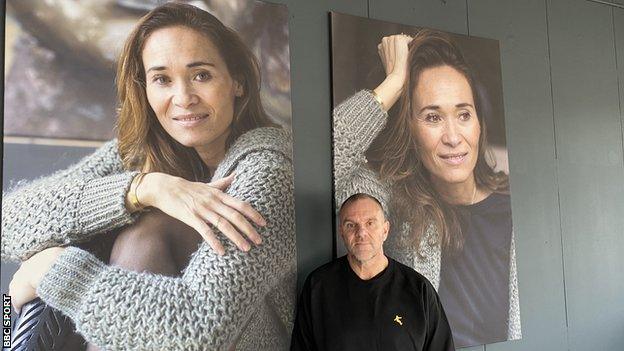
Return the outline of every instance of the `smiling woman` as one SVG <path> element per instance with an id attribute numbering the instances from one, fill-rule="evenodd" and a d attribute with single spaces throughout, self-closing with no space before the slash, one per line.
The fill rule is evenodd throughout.
<path id="1" fill-rule="evenodd" d="M 389 215 L 391 230 L 385 245 L 386 254 L 424 274 L 437 289 L 451 326 L 456 346 L 461 347 L 519 338 L 521 334 L 510 201 L 507 174 L 494 171 L 494 165 L 488 154 L 486 108 L 473 73 L 461 51 L 449 36 L 440 32 L 422 29 L 413 37 L 401 34 L 384 37 L 378 45 L 378 51 L 387 77 L 372 91 L 361 91 L 340 104 L 334 109 L 334 160 L 336 204 L 356 193 L 369 193 L 380 199 Z"/>
<path id="2" fill-rule="evenodd" d="M 473 171 L 476 165 L 479 147 L 480 128 L 471 87 L 465 76 L 451 66 L 445 65 L 423 70 L 414 89 L 412 99 L 414 106 L 412 129 L 419 148 L 419 155 L 423 165 L 429 172 L 438 192 L 450 203 L 474 203 L 477 189 L 474 183 Z"/>
<path id="3" fill-rule="evenodd" d="M 9 287 L 16 309 L 37 296 L 71 318 L 92 349 L 99 347 L 111 350 L 139 349 L 144 350 L 285 349 L 289 343 L 295 294 L 295 251 L 290 134 L 270 122 L 260 101 L 260 72 L 255 58 L 236 33 L 209 13 L 189 5 L 169 2 L 144 15 L 128 38 L 118 63 L 117 80 L 119 103 L 118 137 L 73 167 L 13 190 L 3 199 L 2 236 L 2 258 L 24 260 Z M 111 242 L 110 267 L 90 252 L 72 246 L 87 240 L 96 243 Z"/>
<path id="4" fill-rule="evenodd" d="M 144 44 L 142 59 L 146 70 L 146 91 L 147 99 L 163 129 L 172 137 L 185 146 L 194 148 L 207 166 L 214 168 L 223 157 L 230 127 L 233 121 L 235 98 L 243 95 L 241 85 L 231 77 L 226 65 L 218 50 L 209 38 L 188 27 L 178 26 L 158 30 L 151 34 Z"/>

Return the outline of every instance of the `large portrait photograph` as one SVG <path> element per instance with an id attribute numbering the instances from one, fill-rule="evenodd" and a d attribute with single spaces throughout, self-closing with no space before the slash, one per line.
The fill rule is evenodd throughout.
<path id="1" fill-rule="evenodd" d="M 331 12 L 331 43 L 333 111 L 333 156 L 335 209 L 353 194 L 364 193 L 379 199 L 390 224 L 390 232 L 384 244 L 385 254 L 425 276 L 437 290 L 452 331 L 456 348 L 521 339 L 521 328 L 505 124 L 499 43 L 495 40 L 391 23 Z M 336 244 L 338 256 L 346 251 L 338 238 Z"/>
<path id="2" fill-rule="evenodd" d="M 9 295 L 13 309 L 12 349 L 79 350 L 277 350 L 288 349 L 296 299 L 296 246 L 294 214 L 288 7 L 255 0 L 162 1 L 158 0 L 54 1 L 8 0 L 6 6 L 2 231 L 2 293 Z"/>

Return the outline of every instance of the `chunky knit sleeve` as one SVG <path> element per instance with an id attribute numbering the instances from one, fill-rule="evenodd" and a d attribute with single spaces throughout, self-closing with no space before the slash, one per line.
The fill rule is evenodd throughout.
<path id="1" fill-rule="evenodd" d="M 263 215 L 268 224 L 258 230 L 264 242 L 247 253 L 241 252 L 228 240 L 222 240 L 226 248 L 226 256 L 219 256 L 205 243 L 201 244 L 181 278 L 174 278 L 144 273 L 136 273 L 105 265 L 86 252 L 75 248 L 67 249 L 44 277 L 37 292 L 45 302 L 65 313 L 73 319 L 78 330 L 90 342 L 109 350 L 227 350 L 241 337 L 240 332 L 267 299 L 267 293 L 276 287 L 286 277 L 291 275 L 296 264 L 294 226 L 293 173 L 291 160 L 282 153 L 268 150 L 249 153 L 236 163 L 236 178 L 227 191 L 230 195 L 248 202 Z"/>
<path id="2" fill-rule="evenodd" d="M 372 195 L 379 199 L 387 213 L 389 189 L 367 165 L 365 153 L 373 141 L 384 128 L 387 118 L 387 114 L 369 91 L 362 90 L 349 98 L 336 107 L 333 113 L 333 137 L 335 201 L 337 209 L 351 195 L 362 192 Z"/>
<path id="3" fill-rule="evenodd" d="M 2 208 L 2 233 L 1 254 L 3 260 L 23 260 L 48 247 L 64 245 L 74 242 L 83 241 L 95 234 L 106 231 L 130 222 L 132 217 L 125 208 L 125 195 L 133 176 L 132 172 L 124 172 L 117 150 L 117 141 L 113 140 L 105 144 L 94 153 L 70 168 L 25 184 L 20 184 L 3 195 Z"/>

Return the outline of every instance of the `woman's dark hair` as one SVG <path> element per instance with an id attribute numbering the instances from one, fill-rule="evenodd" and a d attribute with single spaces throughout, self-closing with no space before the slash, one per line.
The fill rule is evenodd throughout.
<path id="1" fill-rule="evenodd" d="M 446 250 L 459 250 L 463 245 L 463 237 L 461 233 L 459 208 L 443 201 L 440 195 L 435 189 L 430 179 L 430 175 L 419 156 L 419 148 L 411 127 L 414 92 L 421 74 L 426 69 L 443 66 L 450 66 L 462 74 L 467 80 L 471 88 L 480 125 L 479 151 L 474 173 L 477 186 L 497 192 L 505 192 L 508 188 L 508 177 L 502 172 L 495 172 L 488 161 L 487 150 L 487 128 L 485 121 L 483 102 L 476 86 L 476 81 L 461 51 L 445 33 L 425 29 L 418 32 L 409 45 L 409 75 L 396 108 L 391 111 L 387 125 L 374 141 L 366 153 L 371 167 L 376 170 L 382 179 L 393 183 L 393 196 L 392 211 L 396 218 L 409 219 L 414 241 L 418 249 L 429 225 L 434 225 L 438 232 L 437 242 Z"/>
<path id="2" fill-rule="evenodd" d="M 117 87 L 120 106 L 117 130 L 121 158 L 126 169 L 139 169 L 146 168 L 150 171 L 158 171 L 182 177 L 189 180 L 205 179 L 209 172 L 194 149 L 183 145 L 172 138 L 161 126 L 148 102 L 145 89 L 146 81 L 142 58 L 142 51 L 148 37 L 156 30 L 176 26 L 184 26 L 203 34 L 212 41 L 225 61 L 228 71 L 232 78 L 242 86 L 243 96 L 235 98 L 234 117 L 225 147 L 229 147 L 240 135 L 254 128 L 274 125 L 269 119 L 262 106 L 260 95 L 260 68 L 254 55 L 235 31 L 227 27 L 214 16 L 192 5 L 177 3 L 168 3 L 154 9 L 142 17 L 126 41 L 117 66 Z"/>

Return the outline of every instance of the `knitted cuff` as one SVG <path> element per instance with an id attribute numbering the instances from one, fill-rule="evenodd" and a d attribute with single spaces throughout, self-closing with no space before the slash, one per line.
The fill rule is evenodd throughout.
<path id="1" fill-rule="evenodd" d="M 75 321 L 89 291 L 106 270 L 106 265 L 100 261 L 94 256 L 87 252 L 74 247 L 67 247 L 65 251 L 59 257 L 42 279 L 37 290 L 38 296 L 48 304 L 53 307 L 63 312 Z"/>
<path id="2" fill-rule="evenodd" d="M 99 233 L 106 232 L 132 222 L 135 218 L 128 211 L 125 205 L 126 196 L 133 178 L 139 172 L 125 172 L 120 174 L 116 174 L 91 180 L 85 185 L 81 199 L 77 209 L 79 222 L 80 227 L 78 231 L 84 233 Z"/>
<path id="3" fill-rule="evenodd" d="M 383 107 L 374 91 L 365 89 L 360 91 L 355 94 L 351 101 L 350 105 L 354 108 L 358 108 L 364 110 L 368 114 L 374 116 L 376 121 L 380 119 L 385 120 L 388 113 L 383 108 Z"/>

